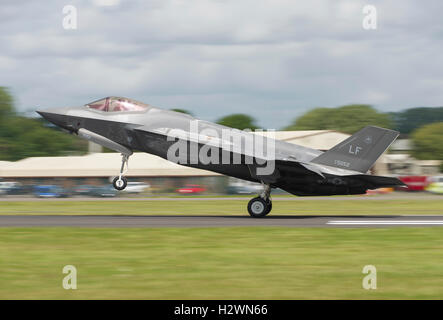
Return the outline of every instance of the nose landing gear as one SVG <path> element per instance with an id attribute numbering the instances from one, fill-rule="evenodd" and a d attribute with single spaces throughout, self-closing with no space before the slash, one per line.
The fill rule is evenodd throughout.
<path id="1" fill-rule="evenodd" d="M 120 191 L 125 189 L 127 185 L 127 178 L 123 176 L 125 172 L 127 171 L 128 167 L 128 165 L 129 155 L 123 154 L 122 155 L 122 163 L 119 176 L 114 178 L 112 184 L 113 182 L 113 186 L 115 189 Z M 126 165 L 126 171 L 125 170 L 125 163 Z"/>
<path id="2" fill-rule="evenodd" d="M 270 197 L 271 189 L 270 185 L 262 183 L 264 187 L 264 189 L 260 196 L 254 198 L 249 201 L 248 206 L 248 211 L 251 217 L 258 218 L 265 217 L 272 209 L 272 201 Z"/>

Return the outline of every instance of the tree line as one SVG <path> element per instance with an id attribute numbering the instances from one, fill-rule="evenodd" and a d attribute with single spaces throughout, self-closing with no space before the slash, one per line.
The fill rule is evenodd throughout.
<path id="1" fill-rule="evenodd" d="M 331 108 L 315 108 L 296 118 L 287 126 L 280 130 L 334 130 L 351 134 L 368 125 L 373 125 L 396 130 L 410 137 L 413 143 L 413 156 L 419 159 L 443 159 L 443 107 L 428 108 L 424 107 L 413 108 L 397 112 L 384 113 L 378 111 L 370 105 L 360 104 L 355 104 Z M 49 128 L 49 124 L 44 119 L 33 119 L 22 116 L 15 111 L 13 98 L 7 88 L 0 86 L 0 160 L 12 161 L 35 156 L 56 156 L 72 154 L 84 154 L 87 150 L 87 142 L 64 133 L 55 127 Z M 246 114 L 231 114 L 216 120 L 219 124 L 243 130 L 248 129 L 254 130 L 259 128 L 256 119 Z M 184 109 L 173 109 L 174 111 L 193 114 Z"/>
<path id="2" fill-rule="evenodd" d="M 333 108 L 316 108 L 309 111 L 292 121 L 290 125 L 280 130 L 334 130 L 350 134 L 354 133 L 367 125 L 374 125 L 399 131 L 403 137 L 407 137 L 411 139 L 413 148 L 411 152 L 416 159 L 425 160 L 429 159 L 434 160 L 443 160 L 443 107 L 428 108 L 424 107 L 407 109 L 399 112 L 382 113 L 378 111 L 370 105 L 360 104 L 354 104 Z M 236 128 L 241 129 L 249 128 L 253 129 L 257 128 L 256 120 L 248 115 L 240 114 L 235 114 L 224 117 L 218 120 L 217 123 Z"/>
<path id="3" fill-rule="evenodd" d="M 0 87 L 0 160 L 7 161 L 14 161 L 29 157 L 46 156 L 60 156 L 70 154 L 84 153 L 87 148 L 87 143 L 70 135 L 66 134 L 55 128 L 48 128 L 48 124 L 42 119 L 34 119 L 22 116 L 15 111 L 13 98 L 6 87 Z"/>

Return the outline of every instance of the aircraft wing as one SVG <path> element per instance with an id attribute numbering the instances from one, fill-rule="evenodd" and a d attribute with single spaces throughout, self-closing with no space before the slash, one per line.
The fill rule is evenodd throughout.
<path id="1" fill-rule="evenodd" d="M 245 131 L 230 128 L 230 138 L 225 138 L 221 132 L 220 128 L 214 127 L 212 133 L 210 131 L 194 132 L 173 128 L 152 128 L 144 126 L 133 129 L 136 131 L 161 135 L 166 136 L 168 140 L 173 141 L 177 139 L 205 145 L 218 148 L 224 151 L 236 153 L 244 156 L 262 160 L 260 162 L 286 158 L 282 155 L 279 155 L 275 148 L 275 140 L 264 136 L 258 135 Z"/>

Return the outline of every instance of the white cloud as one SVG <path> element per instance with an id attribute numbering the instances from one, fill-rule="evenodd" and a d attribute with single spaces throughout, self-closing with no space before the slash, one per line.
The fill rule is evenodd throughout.
<path id="1" fill-rule="evenodd" d="M 93 3 L 97 6 L 116 6 L 120 4 L 120 1 L 118 0 L 93 0 Z"/>
<path id="2" fill-rule="evenodd" d="M 264 126 L 278 128 L 287 125 L 292 118 L 312 107 L 341 105 L 347 103 L 372 103 L 384 111 L 423 105 L 441 105 L 443 97 L 440 76 L 443 72 L 442 45 L 442 30 L 439 14 L 443 6 L 439 1 L 430 1 L 424 6 L 413 1 L 372 1 L 378 12 L 378 30 L 364 31 L 361 26 L 363 1 L 355 0 L 334 1 L 318 0 L 309 1 L 275 0 L 271 1 L 177 0 L 131 1 L 99 0 L 74 0 L 70 3 L 78 9 L 78 30 L 64 30 L 61 26 L 63 4 L 54 0 L 43 3 L 4 1 L 0 4 L 0 38 L 2 42 L 0 83 L 12 87 L 22 110 L 44 105 L 50 107 L 82 104 L 106 95 L 125 95 L 162 107 L 180 107 L 190 109 L 198 116 L 212 120 L 231 112 L 251 113 Z"/>

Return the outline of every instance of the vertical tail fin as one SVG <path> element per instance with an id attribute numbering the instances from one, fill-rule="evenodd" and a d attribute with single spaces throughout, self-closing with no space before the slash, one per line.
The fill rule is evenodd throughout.
<path id="1" fill-rule="evenodd" d="M 367 126 L 345 140 L 311 161 L 313 163 L 365 173 L 372 167 L 375 162 L 385 151 L 399 135 L 399 132 L 374 126 Z"/>

